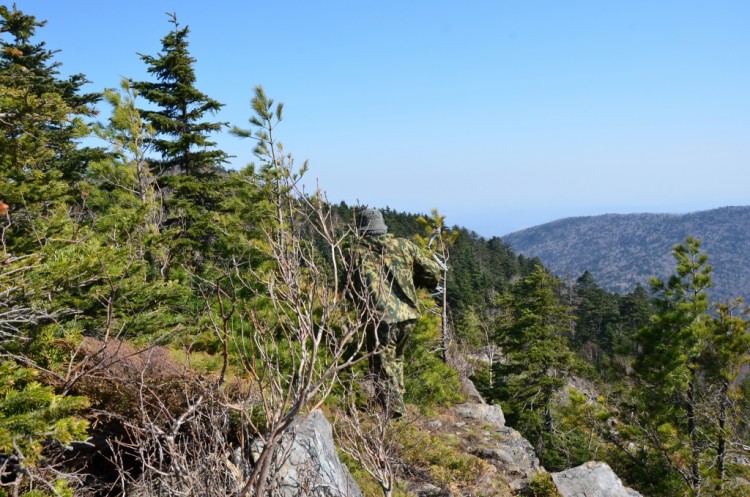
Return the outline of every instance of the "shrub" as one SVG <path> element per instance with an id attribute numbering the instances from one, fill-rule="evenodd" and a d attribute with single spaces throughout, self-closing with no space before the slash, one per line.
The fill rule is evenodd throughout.
<path id="1" fill-rule="evenodd" d="M 549 474 L 545 472 L 540 472 L 535 475 L 524 490 L 522 494 L 525 497 L 561 497 L 556 487 Z"/>
<path id="2" fill-rule="evenodd" d="M 405 351 L 404 366 L 405 385 L 406 391 L 405 400 L 420 407 L 423 411 L 437 405 L 449 405 L 463 401 L 462 389 L 457 372 L 442 361 L 440 349 L 440 338 L 439 317 L 426 312 L 417 324 Z"/>

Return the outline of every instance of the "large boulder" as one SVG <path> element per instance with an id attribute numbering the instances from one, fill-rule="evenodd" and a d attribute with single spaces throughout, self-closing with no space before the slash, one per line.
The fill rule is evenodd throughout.
<path id="1" fill-rule="evenodd" d="M 288 431 L 275 453 L 273 470 L 274 481 L 273 485 L 278 485 L 277 494 L 283 497 L 363 497 L 362 493 L 346 467 L 339 460 L 333 441 L 331 425 L 320 410 L 315 410 L 301 417 Z M 258 441 L 253 449 L 257 455 L 263 447 Z"/>
<path id="2" fill-rule="evenodd" d="M 462 417 L 475 420 L 493 425 L 499 428 L 505 426 L 505 418 L 501 406 L 481 403 L 465 403 L 452 407 L 455 413 Z"/>
<path id="3" fill-rule="evenodd" d="M 591 461 L 577 467 L 560 472 L 550 474 L 559 492 L 562 497 L 643 497 L 639 493 L 631 489 L 624 487 L 620 480 L 610 467 L 606 463 Z"/>

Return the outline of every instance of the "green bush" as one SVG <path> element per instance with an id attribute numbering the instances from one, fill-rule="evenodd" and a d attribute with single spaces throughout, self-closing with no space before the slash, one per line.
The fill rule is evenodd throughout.
<path id="1" fill-rule="evenodd" d="M 15 454 L 28 463 L 33 463 L 40 458 L 44 444 L 50 440 L 66 445 L 76 440 L 82 440 L 86 438 L 88 423 L 84 420 L 73 416 L 72 413 L 88 406 L 88 402 L 84 397 L 62 396 L 55 394 L 53 388 L 41 384 L 34 380 L 38 373 L 31 369 L 21 367 L 10 361 L 0 361 L 0 453 Z"/>
<path id="2" fill-rule="evenodd" d="M 540 472 L 535 475 L 524 490 L 522 494 L 525 497 L 561 497 L 556 487 L 549 474 L 545 472 Z"/>
<path id="3" fill-rule="evenodd" d="M 18 461 L 24 473 L 9 476 L 17 478 L 14 492 L 25 490 L 28 473 L 33 473 L 36 467 L 43 459 L 43 450 L 51 441 L 65 446 L 74 441 L 87 439 L 88 422 L 72 415 L 74 412 L 89 406 L 86 397 L 63 396 L 55 394 L 52 387 L 43 385 L 36 380 L 37 371 L 22 367 L 9 360 L 1 360 L 0 365 L 0 454 L 4 454 Z M 73 496 L 64 480 L 58 478 L 54 484 L 56 495 Z M 21 494 L 25 497 L 40 497 L 48 494 L 37 490 Z M 4 490 L 0 489 L 0 497 L 5 496 Z"/>
<path id="4" fill-rule="evenodd" d="M 440 336 L 439 317 L 426 312 L 424 316 L 419 320 L 405 351 L 404 364 L 404 379 L 406 391 L 405 401 L 418 406 L 424 411 L 438 405 L 449 405 L 462 402 L 463 398 L 461 386 L 457 372 L 443 362 L 440 350 Z"/>

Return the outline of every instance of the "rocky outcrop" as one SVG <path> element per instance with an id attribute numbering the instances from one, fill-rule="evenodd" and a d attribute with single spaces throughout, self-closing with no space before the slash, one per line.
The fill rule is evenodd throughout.
<path id="1" fill-rule="evenodd" d="M 643 497 L 637 492 L 623 486 L 622 482 L 606 463 L 592 461 L 577 467 L 560 472 L 550 474 L 559 492 L 562 497 Z"/>
<path id="2" fill-rule="evenodd" d="M 454 406 L 443 414 L 421 421 L 419 427 L 434 434 L 443 433 L 460 439 L 463 450 L 483 460 L 488 466 L 489 471 L 471 485 L 471 489 L 464 488 L 452 493 L 433 485 L 409 485 L 410 495 L 425 496 L 447 496 L 470 495 L 492 496 L 497 495 L 519 495 L 539 473 L 546 473 L 530 443 L 515 430 L 505 425 L 505 419 L 500 406 L 476 403 L 467 403 Z M 562 497 L 643 497 L 638 492 L 623 486 L 622 482 L 607 464 L 599 462 L 588 462 L 578 467 L 550 475 Z"/>
<path id="3" fill-rule="evenodd" d="M 300 419 L 296 425 L 290 429 L 275 453 L 275 467 L 272 472 L 275 476 L 274 484 L 278 486 L 276 495 L 284 497 L 364 497 L 348 470 L 339 460 L 333 441 L 331 425 L 320 410 L 315 410 Z M 257 443 L 254 451 L 259 454 L 263 444 Z"/>
<path id="4" fill-rule="evenodd" d="M 462 427 L 465 432 L 473 432 L 471 442 L 468 447 L 468 451 L 484 460 L 496 468 L 498 477 L 506 483 L 508 487 L 514 490 L 519 490 L 526 487 L 529 481 L 534 475 L 543 470 L 531 444 L 515 430 L 506 426 L 503 412 L 499 405 L 477 404 L 467 403 L 455 406 L 451 410 L 462 420 L 455 423 L 453 430 L 459 434 Z M 467 424 L 474 425 L 467 428 Z"/>
<path id="5" fill-rule="evenodd" d="M 472 484 L 471 492 L 465 494 L 464 489 L 450 490 L 425 481 L 403 482 L 411 495 L 419 497 L 448 497 L 460 495 L 506 495 L 523 490 L 536 475 L 546 471 L 540 464 L 531 444 L 512 428 L 506 426 L 501 406 L 478 403 L 466 403 L 454 406 L 438 416 L 413 420 L 425 432 L 448 434 L 461 440 L 462 450 L 484 461 L 488 471 Z M 291 429 L 278 450 L 274 469 L 276 494 L 285 497 L 363 497 L 362 493 L 346 467 L 339 461 L 332 437 L 332 427 L 320 411 L 316 410 L 304 417 Z M 599 462 L 588 462 L 578 467 L 550 475 L 562 497 L 642 497 L 638 492 L 625 487 L 617 476 L 607 464 Z M 261 448 L 259 443 L 255 448 L 256 454 Z"/>

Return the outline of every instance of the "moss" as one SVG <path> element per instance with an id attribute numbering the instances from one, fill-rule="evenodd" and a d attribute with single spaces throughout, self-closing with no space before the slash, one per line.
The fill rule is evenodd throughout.
<path id="1" fill-rule="evenodd" d="M 377 481 L 370 475 L 369 475 L 358 461 L 344 453 L 339 452 L 339 456 L 342 463 L 346 466 L 362 492 L 363 495 L 368 496 L 374 496 L 382 494 L 381 488 Z"/>
<path id="2" fill-rule="evenodd" d="M 436 484 L 447 485 L 452 483 L 460 485 L 469 485 L 482 475 L 487 468 L 487 463 L 475 456 L 462 451 L 460 447 L 460 438 L 449 434 L 440 434 L 434 435 L 410 425 L 406 427 L 401 434 L 400 440 L 404 449 L 403 457 L 405 462 L 410 465 L 427 471 Z"/>
<path id="3" fill-rule="evenodd" d="M 545 472 L 541 472 L 536 474 L 529 484 L 527 488 L 523 490 L 522 495 L 525 497 L 561 497 L 556 486 L 552 480 L 550 474 Z"/>

